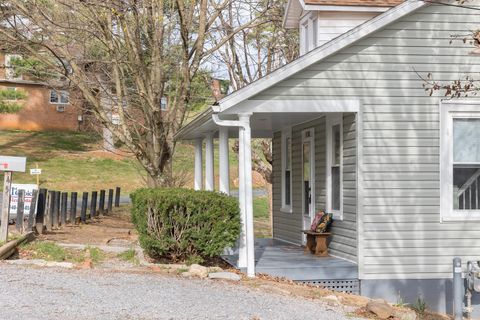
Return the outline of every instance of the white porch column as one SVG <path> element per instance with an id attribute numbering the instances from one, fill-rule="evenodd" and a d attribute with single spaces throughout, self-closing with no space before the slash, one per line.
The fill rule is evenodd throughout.
<path id="1" fill-rule="evenodd" d="M 219 176 L 220 174 L 219 183 L 219 190 L 224 193 L 228 195 L 230 194 L 229 177 L 229 146 L 228 127 L 220 127 L 219 132 Z"/>
<path id="2" fill-rule="evenodd" d="M 251 141 L 250 114 L 239 114 L 239 120 L 244 125 L 240 129 L 243 133 L 240 140 L 239 139 L 240 150 L 243 150 L 243 161 L 244 173 L 243 177 L 244 183 L 243 190 L 245 216 L 246 234 L 247 268 L 247 276 L 251 277 L 255 277 L 255 263 L 254 240 L 253 208 L 252 174 L 252 162 Z"/>
<path id="3" fill-rule="evenodd" d="M 239 197 L 240 214 L 241 226 L 241 231 L 238 244 L 239 257 L 238 262 L 238 268 L 247 268 L 247 257 L 246 234 L 246 219 L 245 196 L 245 168 L 244 164 L 245 160 L 244 153 L 244 130 L 240 125 L 239 130 L 239 142 L 238 165 Z"/>
<path id="4" fill-rule="evenodd" d="M 213 138 L 214 134 L 210 133 L 206 136 L 205 157 L 205 190 L 210 191 L 214 191 L 214 140 Z"/>
<path id="5" fill-rule="evenodd" d="M 202 152 L 203 144 L 203 139 L 198 139 L 196 140 L 195 145 L 195 164 L 194 171 L 195 175 L 194 180 L 194 189 L 197 190 L 201 190 L 203 186 L 203 164 L 202 166 L 203 158 L 203 150 Z"/>

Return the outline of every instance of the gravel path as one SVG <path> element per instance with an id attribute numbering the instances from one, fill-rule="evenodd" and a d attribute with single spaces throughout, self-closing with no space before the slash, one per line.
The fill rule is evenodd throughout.
<path id="1" fill-rule="evenodd" d="M 320 302 L 257 291 L 245 287 L 204 280 L 188 280 L 151 274 L 134 274 L 103 272 L 98 270 L 63 270 L 48 268 L 37 268 L 14 266 L 0 263 L 0 319 L 102 319 L 263 319 L 299 319 L 304 320 L 313 319 L 344 320 L 353 318 Z"/>

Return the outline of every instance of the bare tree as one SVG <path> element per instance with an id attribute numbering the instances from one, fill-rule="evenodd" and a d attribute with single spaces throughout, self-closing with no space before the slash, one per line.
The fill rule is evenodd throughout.
<path id="1" fill-rule="evenodd" d="M 205 60 L 221 48 L 235 35 L 263 24 L 265 13 L 269 8 L 269 4 L 260 6 L 253 2 L 244 2 L 243 7 L 256 14 L 250 19 L 245 19 L 230 26 L 231 32 L 224 34 L 219 26 L 222 17 L 234 1 L 230 0 L 112 0 L 108 1 L 92 0 L 30 0 L 0 0 L 3 23 L 0 27 L 0 40 L 18 53 L 39 62 L 50 81 L 68 85 L 80 93 L 90 113 L 134 154 L 147 173 L 149 186 L 163 186 L 168 180 L 171 159 L 175 148 L 174 135 L 185 121 L 192 99 L 192 83 L 200 71 Z M 162 111 L 161 104 L 164 98 L 168 99 L 168 111 Z"/>
<path id="2" fill-rule="evenodd" d="M 424 82 L 423 87 L 431 96 L 436 91 L 443 91 L 446 97 L 454 98 L 465 97 L 474 95 L 475 96 L 480 93 L 480 74 L 478 78 L 470 76 L 450 82 L 436 81 L 434 73 L 429 73 L 425 76 L 419 74 L 419 76 Z M 459 41 L 471 45 L 473 49 L 470 54 L 480 56 L 480 29 L 470 31 L 465 34 L 451 34 L 450 44 Z M 433 0 L 428 2 L 430 2 L 442 5 L 446 5 L 450 6 L 454 5 L 471 10 L 480 12 L 480 8 L 468 5 L 468 0 L 457 0 L 457 4 L 449 4 L 439 1 Z"/>

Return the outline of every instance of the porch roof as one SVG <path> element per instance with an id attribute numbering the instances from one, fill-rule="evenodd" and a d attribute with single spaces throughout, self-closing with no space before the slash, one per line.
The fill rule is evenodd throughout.
<path id="1" fill-rule="evenodd" d="M 275 117 L 274 115 L 269 116 L 272 125 L 271 129 L 263 124 L 265 117 L 260 114 L 283 114 L 279 118 L 287 118 L 286 114 L 298 123 L 312 118 L 308 113 L 316 112 L 317 117 L 319 112 L 336 112 L 332 110 L 324 110 L 325 100 L 300 100 L 296 101 L 274 100 L 265 101 L 253 99 L 256 95 L 312 65 L 319 62 L 375 32 L 422 7 L 427 6 L 427 2 L 410 0 L 387 11 L 334 39 L 315 49 L 247 86 L 228 95 L 206 110 L 185 126 L 176 134 L 175 139 L 180 140 L 187 140 L 201 137 L 208 132 L 216 131 L 217 127 L 211 118 L 215 112 L 224 120 L 236 120 L 238 114 L 247 113 L 253 114 L 252 119 L 252 135 L 259 137 L 263 136 L 261 131 L 268 131 L 271 136 Z M 298 108 L 301 103 L 308 105 L 315 104 L 311 110 Z M 290 103 L 295 103 L 295 108 L 288 109 Z M 291 120 L 279 119 L 278 123 Z M 261 121 L 256 125 L 254 121 Z"/>

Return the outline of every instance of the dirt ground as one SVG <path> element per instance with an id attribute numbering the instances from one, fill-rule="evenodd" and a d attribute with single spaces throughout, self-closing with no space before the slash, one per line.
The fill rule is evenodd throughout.
<path id="1" fill-rule="evenodd" d="M 104 245 L 115 239 L 127 240 L 134 243 L 137 239 L 137 234 L 133 225 L 130 221 L 130 215 L 129 210 L 130 206 L 122 206 L 119 208 L 114 209 L 114 214 L 94 219 L 86 224 L 76 225 L 68 225 L 58 230 L 54 230 L 46 234 L 38 236 L 38 240 L 44 240 L 65 243 L 93 245 Z"/>

